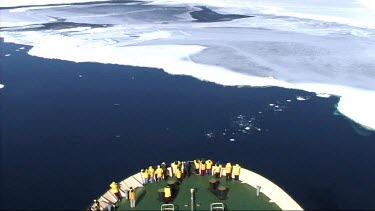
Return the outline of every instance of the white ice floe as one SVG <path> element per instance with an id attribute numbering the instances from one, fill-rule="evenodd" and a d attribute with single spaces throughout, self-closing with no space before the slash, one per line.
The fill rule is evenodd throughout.
<path id="1" fill-rule="evenodd" d="M 236 140 L 232 138 L 232 139 L 229 140 L 232 142 L 234 142 Z"/>
<path id="2" fill-rule="evenodd" d="M 332 96 L 330 94 L 324 93 L 317 93 L 316 96 L 318 97 L 325 98 L 329 98 Z"/>
<path id="3" fill-rule="evenodd" d="M 250 130 L 250 127 L 245 127 L 245 130 Z"/>
<path id="4" fill-rule="evenodd" d="M 7 54 L 3 56 L 8 57 L 12 55 L 10 54 Z"/>
<path id="5" fill-rule="evenodd" d="M 300 101 L 304 101 L 308 99 L 308 98 L 301 96 L 297 96 L 296 99 Z"/>
<path id="6" fill-rule="evenodd" d="M 291 100 L 286 100 L 287 102 L 291 102 Z"/>
<path id="7" fill-rule="evenodd" d="M 314 92 L 319 96 L 335 95 L 341 97 L 337 108 L 342 114 L 369 128 L 375 129 L 374 109 L 375 105 L 375 81 L 374 77 L 375 57 L 375 42 L 373 26 L 375 22 L 369 1 L 342 0 L 324 1 L 306 0 L 302 6 L 298 0 L 271 0 L 267 1 L 253 0 L 238 1 L 230 0 L 208 0 L 204 1 L 194 0 L 156 0 L 153 4 L 165 5 L 170 4 L 193 8 L 196 5 L 207 5 L 220 12 L 253 15 L 257 17 L 240 19 L 226 22 L 204 23 L 192 23 L 187 13 L 169 17 L 168 24 L 162 24 L 167 18 L 159 8 L 145 8 L 125 11 L 119 15 L 111 9 L 103 13 L 104 8 L 81 5 L 71 11 L 60 8 L 39 9 L 36 16 L 32 9 L 13 13 L 2 10 L 2 25 L 16 26 L 23 22 L 18 29 L 28 30 L 1 31 L 5 41 L 33 46 L 28 53 L 35 56 L 79 62 L 94 62 L 159 68 L 171 74 L 185 75 L 227 86 L 275 86 Z M 68 19 L 66 22 L 115 24 L 111 27 L 91 29 L 79 26 L 73 28 L 69 27 L 58 30 L 44 30 L 32 31 L 31 23 L 51 22 L 51 16 Z M 43 4 L 47 1 L 13 0 L 1 2 L 1 6 L 34 5 Z M 48 1 L 50 5 L 59 1 Z M 82 10 L 91 14 L 81 14 Z M 92 8 L 101 8 L 93 12 Z"/>
<path id="8" fill-rule="evenodd" d="M 273 104 L 269 104 L 271 107 L 275 105 Z"/>
<path id="9" fill-rule="evenodd" d="M 3 84 L 0 84 L 0 89 L 5 87 L 4 86 Z"/>

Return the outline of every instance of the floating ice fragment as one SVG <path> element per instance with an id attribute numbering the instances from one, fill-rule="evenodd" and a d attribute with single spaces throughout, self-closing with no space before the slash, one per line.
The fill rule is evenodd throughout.
<path id="1" fill-rule="evenodd" d="M 207 132 L 206 137 L 210 138 L 214 137 L 214 135 L 211 131 L 210 133 L 208 133 Z"/>
<path id="2" fill-rule="evenodd" d="M 279 108 L 279 106 L 277 105 L 273 106 L 276 108 Z"/>
<path id="3" fill-rule="evenodd" d="M 4 85 L 2 84 L 0 84 L 0 89 L 4 87 Z"/>
<path id="4" fill-rule="evenodd" d="M 260 112 L 262 111 L 258 112 L 260 114 L 263 112 Z"/>
<path id="5" fill-rule="evenodd" d="M 7 54 L 4 56 L 8 57 L 12 54 Z"/>
<path id="6" fill-rule="evenodd" d="M 82 76 L 83 75 L 79 75 L 80 79 Z"/>
<path id="7" fill-rule="evenodd" d="M 286 100 L 287 102 L 291 102 L 291 100 Z"/>
<path id="8" fill-rule="evenodd" d="M 274 106 L 274 104 L 269 104 L 270 106 Z"/>
<path id="9" fill-rule="evenodd" d="M 245 130 L 250 130 L 250 127 L 246 127 Z"/>
<path id="10" fill-rule="evenodd" d="M 22 50 L 26 48 L 25 47 L 21 47 L 18 49 Z"/>
<path id="11" fill-rule="evenodd" d="M 231 138 L 233 139 L 230 139 L 231 142 L 235 141 L 235 139 Z"/>
<path id="12" fill-rule="evenodd" d="M 317 93 L 316 96 L 319 97 L 324 98 L 328 98 L 332 96 L 330 94 L 322 93 Z"/>
<path id="13" fill-rule="evenodd" d="M 297 98 L 296 99 L 300 101 L 303 101 L 309 99 L 301 96 L 297 96 Z"/>

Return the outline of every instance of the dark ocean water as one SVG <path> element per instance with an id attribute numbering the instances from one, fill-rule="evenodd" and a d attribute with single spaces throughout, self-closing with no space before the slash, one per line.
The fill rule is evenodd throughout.
<path id="1" fill-rule="evenodd" d="M 305 209 L 374 209 L 375 179 L 375 136 L 372 132 L 364 136 L 359 134 L 345 117 L 334 114 L 338 97 L 324 98 L 316 97 L 313 93 L 279 88 L 249 88 L 226 87 L 184 76 L 174 76 L 155 69 L 91 63 L 78 63 L 27 56 L 27 48 L 17 51 L 21 46 L 1 42 L 1 83 L 5 84 L 5 88 L 0 90 L 1 122 L 1 209 L 85 209 L 92 200 L 105 192 L 112 181 L 119 181 L 147 166 L 175 160 L 191 160 L 197 158 L 210 158 L 216 161 L 237 163 L 270 179 L 286 191 Z M 303 96 L 310 99 L 303 101 L 297 101 L 296 96 Z"/>

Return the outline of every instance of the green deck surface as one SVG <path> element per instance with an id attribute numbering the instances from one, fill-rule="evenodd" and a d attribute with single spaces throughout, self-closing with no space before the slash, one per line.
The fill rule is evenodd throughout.
<path id="1" fill-rule="evenodd" d="M 193 175 L 189 178 L 185 178 L 179 187 L 179 191 L 171 203 L 175 204 L 175 210 L 191 210 L 190 204 L 191 202 L 190 188 L 195 188 L 195 205 L 194 210 L 210 210 L 211 203 L 224 203 L 225 206 L 225 210 L 282 210 L 274 203 L 270 203 L 268 197 L 261 193 L 259 197 L 256 196 L 256 189 L 247 184 L 231 181 L 226 182 L 224 177 L 220 178 L 220 186 L 224 186 L 229 189 L 226 200 L 221 200 L 209 190 L 209 180 L 214 177 L 209 176 L 203 176 Z M 166 187 L 167 181 L 150 184 L 146 184 L 144 187 L 135 189 L 136 195 L 136 208 L 130 208 L 129 201 L 124 199 L 117 204 L 118 208 L 117 210 L 160 210 L 163 203 L 158 200 L 158 189 Z"/>

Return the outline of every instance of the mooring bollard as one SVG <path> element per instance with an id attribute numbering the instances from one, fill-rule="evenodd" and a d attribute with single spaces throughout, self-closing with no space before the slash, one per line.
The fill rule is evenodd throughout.
<path id="1" fill-rule="evenodd" d="M 256 193 L 258 197 L 260 193 L 260 191 L 261 185 L 260 187 L 259 185 L 257 186 L 256 187 L 257 192 Z"/>

